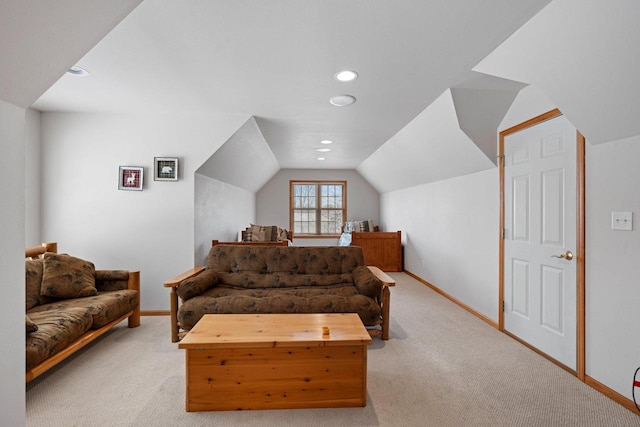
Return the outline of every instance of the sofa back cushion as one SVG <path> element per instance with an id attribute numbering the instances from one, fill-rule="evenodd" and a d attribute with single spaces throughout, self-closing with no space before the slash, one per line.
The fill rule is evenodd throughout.
<path id="1" fill-rule="evenodd" d="M 328 288 L 346 284 L 353 285 L 354 281 L 353 276 L 347 273 L 341 274 L 293 274 L 289 272 L 283 272 L 263 273 L 247 271 L 241 272 L 216 272 L 219 278 L 219 283 L 229 287 L 241 289 L 270 289 L 295 288 L 315 286 L 319 286 Z"/>
<path id="2" fill-rule="evenodd" d="M 53 298 L 41 295 L 41 289 L 43 273 L 43 258 L 31 260 L 25 260 L 25 283 L 26 311 L 27 311 L 37 306 L 50 302 Z"/>
<path id="3" fill-rule="evenodd" d="M 97 295 L 97 290 L 95 286 L 95 268 L 93 263 L 64 254 L 46 253 L 44 255 L 43 273 L 41 289 L 41 295 L 59 298 L 76 298 Z"/>
<path id="4" fill-rule="evenodd" d="M 247 272 L 264 274 L 269 273 L 282 273 L 312 275 L 320 275 L 329 274 L 333 275 L 350 274 L 358 267 L 364 265 L 364 257 L 361 247 L 308 247 L 286 246 L 253 246 L 231 245 L 218 245 L 211 248 L 208 258 L 207 268 L 218 272 L 237 273 Z"/>

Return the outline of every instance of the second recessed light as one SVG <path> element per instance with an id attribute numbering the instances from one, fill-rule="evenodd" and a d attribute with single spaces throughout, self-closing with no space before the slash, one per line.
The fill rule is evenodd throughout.
<path id="1" fill-rule="evenodd" d="M 330 102 L 332 105 L 341 107 L 350 105 L 356 102 L 356 98 L 350 95 L 339 95 L 331 98 L 330 97 Z"/>

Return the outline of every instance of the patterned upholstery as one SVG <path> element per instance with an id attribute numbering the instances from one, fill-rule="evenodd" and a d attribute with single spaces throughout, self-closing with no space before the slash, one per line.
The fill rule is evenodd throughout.
<path id="1" fill-rule="evenodd" d="M 94 281 L 93 296 L 70 298 L 46 296 L 54 288 L 62 289 L 64 287 L 75 290 L 77 274 L 70 274 L 73 279 L 64 278 L 65 272 L 61 265 L 60 259 L 67 262 L 66 256 L 55 254 L 45 254 L 45 259 L 25 260 L 26 328 L 26 367 L 28 371 L 39 364 L 67 347 L 91 329 L 98 329 L 134 310 L 138 305 L 138 291 L 128 289 L 130 272 L 122 270 L 98 270 L 93 272 L 89 281 Z M 82 270 L 89 264 L 92 269 L 93 264 L 81 260 L 76 261 L 80 267 L 74 270 Z M 63 277 L 63 285 L 58 287 L 55 277 Z M 48 285 L 43 285 L 47 278 L 47 266 L 49 270 Z"/>
<path id="2" fill-rule="evenodd" d="M 178 321 L 183 329 L 190 330 L 204 314 L 235 313 L 335 313 L 356 312 L 366 326 L 379 325 L 381 312 L 378 299 L 382 285 L 365 266 L 362 250 L 358 247 L 311 247 L 277 246 L 264 247 L 248 246 L 218 245 L 210 249 L 206 270 L 200 275 L 215 271 L 215 280 L 209 280 L 199 287 L 204 290 L 196 296 L 194 292 L 182 292 L 181 287 L 186 286 L 193 290 L 193 282 L 185 281 L 176 290 L 183 301 L 178 311 Z"/>

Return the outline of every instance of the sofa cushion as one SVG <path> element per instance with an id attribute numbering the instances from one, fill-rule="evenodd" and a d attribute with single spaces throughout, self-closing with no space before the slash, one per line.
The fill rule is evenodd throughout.
<path id="1" fill-rule="evenodd" d="M 334 274 L 351 273 L 356 267 L 364 265 L 364 256 L 361 247 L 309 247 L 281 246 L 263 247 L 232 245 L 217 245 L 209 250 L 207 268 L 219 272 L 243 272 L 247 271 L 264 273 L 287 272 L 298 274 Z"/>
<path id="2" fill-rule="evenodd" d="M 25 260 L 25 280 L 26 312 L 34 307 L 51 301 L 52 298 L 42 295 L 41 296 L 41 291 L 43 271 L 43 259 L 37 259 L 33 260 Z"/>
<path id="3" fill-rule="evenodd" d="M 371 271 L 368 267 L 364 266 L 355 268 L 353 272 L 354 283 L 360 294 L 366 295 L 372 298 L 376 298 L 379 297 L 382 289 L 382 284 Z"/>
<path id="4" fill-rule="evenodd" d="M 379 324 L 380 320 L 380 308 L 374 300 L 364 295 L 359 294 L 353 285 L 344 284 L 343 286 L 329 287 L 278 289 L 234 289 L 220 285 L 209 289 L 200 296 L 184 302 L 178 312 L 178 320 L 182 328 L 190 330 L 204 314 L 228 314 L 241 313 L 245 314 L 288 313 L 343 313 L 356 312 L 367 327 Z"/>
<path id="5" fill-rule="evenodd" d="M 129 271 L 125 270 L 95 270 L 95 285 L 98 292 L 105 291 L 123 290 L 128 288 Z"/>
<path id="6" fill-rule="evenodd" d="M 230 287 L 250 289 L 261 288 L 272 288 L 276 289 L 309 286 L 329 286 L 348 283 L 353 285 L 353 276 L 350 274 L 293 274 L 289 272 L 283 272 L 263 273 L 247 271 L 235 273 L 221 272 L 217 274 L 220 278 L 220 283 Z"/>
<path id="7" fill-rule="evenodd" d="M 29 317 L 38 324 L 38 330 L 27 335 L 26 340 L 26 369 L 29 370 L 43 361 L 62 350 L 89 330 L 92 324 L 92 318 L 88 310 L 84 308 L 74 307 L 70 307 L 61 311 L 51 311 L 29 312 Z"/>
<path id="8" fill-rule="evenodd" d="M 27 335 L 38 330 L 38 327 L 36 323 L 32 321 L 32 319 L 27 315 L 25 315 L 25 319 L 26 333 Z"/>
<path id="9" fill-rule="evenodd" d="M 115 291 L 101 292 L 94 296 L 61 300 L 38 306 L 32 309 L 29 313 L 30 316 L 47 311 L 52 313 L 63 312 L 71 308 L 81 308 L 89 313 L 92 320 L 92 328 L 97 329 L 125 315 L 138 306 L 137 291 L 131 290 Z"/>
<path id="10" fill-rule="evenodd" d="M 90 296 L 98 294 L 95 285 L 95 268 L 93 263 L 66 254 L 44 253 L 43 277 L 41 288 L 41 294 L 49 297 L 66 298 L 73 298 Z"/>
<path id="11" fill-rule="evenodd" d="M 201 294 L 206 290 L 217 283 L 219 279 L 217 273 L 212 270 L 205 270 L 196 276 L 182 281 L 176 291 L 177 295 L 182 299 L 187 300 Z"/>

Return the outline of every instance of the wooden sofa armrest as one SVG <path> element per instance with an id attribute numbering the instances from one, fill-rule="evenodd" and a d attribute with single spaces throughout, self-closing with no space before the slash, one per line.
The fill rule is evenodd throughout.
<path id="1" fill-rule="evenodd" d="M 388 287 L 395 286 L 395 280 L 393 279 L 377 267 L 373 266 L 368 266 L 369 270 L 382 282 L 382 287 L 379 301 L 382 313 L 381 336 L 383 340 L 389 340 L 389 327 L 390 305 L 390 291 Z"/>
<path id="2" fill-rule="evenodd" d="M 35 259 L 40 257 L 46 252 L 50 252 L 57 253 L 57 242 L 47 242 L 40 245 L 36 246 L 27 247 L 25 251 L 25 258 L 30 259 Z"/>
<path id="3" fill-rule="evenodd" d="M 170 310 L 171 332 L 171 338 L 172 342 L 177 342 L 179 339 L 179 326 L 177 318 L 178 304 L 178 298 L 176 290 L 182 281 L 196 276 L 206 269 L 204 266 L 198 266 L 184 272 L 164 282 L 164 287 L 171 288 L 170 293 Z"/>
<path id="4" fill-rule="evenodd" d="M 137 305 L 132 314 L 128 319 L 128 328 L 138 327 L 140 324 L 140 314 L 141 310 L 140 303 L 140 271 L 129 271 L 128 286 L 128 290 L 135 290 L 137 293 Z"/>

